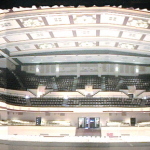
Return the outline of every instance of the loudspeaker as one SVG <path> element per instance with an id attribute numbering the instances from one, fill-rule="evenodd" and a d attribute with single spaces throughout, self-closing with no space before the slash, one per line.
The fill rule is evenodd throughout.
<path id="1" fill-rule="evenodd" d="M 39 125 L 40 127 L 41 123 L 41 117 L 36 117 L 36 125 L 38 126 Z"/>

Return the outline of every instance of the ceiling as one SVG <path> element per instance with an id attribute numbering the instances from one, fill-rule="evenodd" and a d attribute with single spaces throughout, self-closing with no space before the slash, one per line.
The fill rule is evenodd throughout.
<path id="1" fill-rule="evenodd" d="M 72 7 L 41 7 L 37 8 L 34 6 L 31 8 L 14 8 L 10 10 L 1 10 L 0 21 L 0 56 L 8 59 L 14 63 L 23 65 L 32 64 L 40 64 L 63 63 L 101 63 L 105 62 L 116 63 L 135 64 L 144 65 L 150 65 L 150 12 L 146 10 L 125 9 L 113 7 L 80 7 L 76 8 Z"/>

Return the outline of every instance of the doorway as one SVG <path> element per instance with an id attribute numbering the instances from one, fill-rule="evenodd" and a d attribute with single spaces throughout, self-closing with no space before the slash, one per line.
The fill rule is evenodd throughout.
<path id="1" fill-rule="evenodd" d="M 135 126 L 136 122 L 136 118 L 130 118 L 130 122 L 131 126 Z"/>

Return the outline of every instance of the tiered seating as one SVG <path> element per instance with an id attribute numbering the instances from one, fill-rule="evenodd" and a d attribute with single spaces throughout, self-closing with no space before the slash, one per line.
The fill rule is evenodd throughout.
<path id="1" fill-rule="evenodd" d="M 61 76 L 57 78 L 56 77 L 56 82 L 58 89 L 58 91 L 72 91 L 74 78 L 76 76 Z"/>
<path id="2" fill-rule="evenodd" d="M 130 76 L 122 77 L 124 80 L 123 85 L 120 87 L 123 89 L 127 89 L 127 86 L 134 86 L 132 85 L 136 86 L 136 89 L 143 90 L 150 90 L 150 75 L 142 75 L 138 76 Z"/>
<path id="3" fill-rule="evenodd" d="M 7 102 L 5 103 L 13 105 L 26 106 L 27 105 L 26 100 L 24 97 L 10 95 L 0 94 L 0 98 L 1 100 Z"/>
<path id="4" fill-rule="evenodd" d="M 85 107 L 89 106 L 90 108 L 90 106 L 95 107 L 103 106 L 112 107 L 140 107 L 141 102 L 142 101 L 138 99 L 133 101 L 132 99 L 118 98 L 106 98 L 100 97 L 102 98 L 70 98 L 68 101 L 68 106 L 74 107 L 75 106 L 80 106 L 84 107 L 85 105 Z"/>
<path id="5" fill-rule="evenodd" d="M 4 68 L 0 68 L 0 87 L 2 88 L 6 88 L 7 83 L 6 78 L 6 69 Z"/>
<path id="6" fill-rule="evenodd" d="M 128 89 L 128 86 L 134 86 L 137 88 L 135 89 L 142 90 L 150 90 L 150 75 L 142 75 L 138 76 L 121 76 L 117 77 L 113 76 L 102 76 L 105 77 L 105 85 L 106 91 L 116 91 L 117 85 L 118 85 L 120 80 L 122 80 L 122 84 L 120 84 L 120 89 Z"/>
<path id="7" fill-rule="evenodd" d="M 111 76 L 105 76 L 105 85 L 106 91 L 115 91 L 120 79 L 119 77 Z"/>
<path id="8" fill-rule="evenodd" d="M 145 105 L 146 106 L 150 107 L 150 98 L 147 98 Z"/>
<path id="9" fill-rule="evenodd" d="M 38 76 L 37 76 L 33 74 L 22 72 L 21 71 L 21 75 L 20 73 L 22 81 L 27 89 L 37 89 L 40 81 Z"/>
<path id="10" fill-rule="evenodd" d="M 104 91 L 117 91 L 120 89 L 127 89 L 128 86 L 135 86 L 137 90 L 145 90 L 149 91 L 150 89 L 150 75 L 129 76 L 121 76 L 117 77 L 110 75 L 104 75 L 101 77 L 96 76 L 92 75 L 81 76 L 79 77 L 75 80 L 75 76 L 62 76 L 58 77 L 48 76 L 40 76 L 22 71 L 19 71 L 16 73 L 22 83 L 22 87 L 21 86 L 21 85 L 12 72 L 7 69 L 2 68 L 4 69 L 0 69 L 0 87 L 10 89 L 14 89 L 19 90 L 23 87 L 27 89 L 37 89 L 39 85 L 44 85 L 48 89 L 52 89 L 56 91 L 74 91 L 77 89 L 85 89 L 86 84 L 87 85 L 92 85 L 94 90 L 95 89 L 101 89 Z"/>
<path id="11" fill-rule="evenodd" d="M 21 87 L 18 81 L 12 72 L 6 68 L 0 68 L 0 87 L 3 88 L 9 89 L 20 90 L 21 88 Z"/>
<path id="12" fill-rule="evenodd" d="M 33 106 L 40 107 L 38 106 L 44 107 L 51 106 L 55 107 L 62 106 L 63 100 L 63 98 L 30 98 L 31 106 Z"/>
<path id="13" fill-rule="evenodd" d="M 24 72 L 20 72 L 19 74 L 21 79 L 23 83 L 27 89 L 37 89 L 39 85 L 43 85 L 46 86 L 47 89 L 52 89 L 52 78 L 54 77 L 44 76 L 38 76 L 34 74 Z"/>
<path id="14" fill-rule="evenodd" d="M 93 89 L 100 89 L 101 87 L 101 78 L 97 76 L 80 76 L 78 79 L 77 85 L 77 89 L 85 89 L 85 86 L 88 85 L 92 85 L 93 87 Z"/>
<path id="15" fill-rule="evenodd" d="M 10 70 L 6 69 L 6 77 L 7 85 L 7 89 L 21 90 L 21 86 L 18 81 L 14 75 Z"/>
<path id="16" fill-rule="evenodd" d="M 108 97 L 110 98 L 105 97 L 95 98 L 86 98 L 80 97 L 82 98 L 69 98 L 66 105 L 65 106 L 66 106 L 75 107 L 100 107 L 104 106 L 109 107 L 140 107 L 141 105 L 142 99 L 136 99 L 120 98 Z M 46 98 L 42 97 L 40 98 L 29 98 L 30 104 L 31 106 L 42 107 L 53 107 L 64 106 L 63 101 L 65 100 L 62 98 L 58 98 L 54 97 Z M 26 106 L 28 105 L 27 101 L 24 97 L 16 96 L 1 94 L 0 95 L 0 100 L 5 102 L 8 104 L 17 105 Z M 147 102 L 145 106 L 150 106 L 150 101 L 147 100 Z"/>

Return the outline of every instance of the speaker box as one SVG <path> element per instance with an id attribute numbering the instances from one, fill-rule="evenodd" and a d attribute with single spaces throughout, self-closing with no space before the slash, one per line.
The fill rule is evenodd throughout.
<path id="1" fill-rule="evenodd" d="M 39 125 L 40 127 L 41 123 L 41 117 L 36 117 L 36 125 L 38 126 Z"/>

